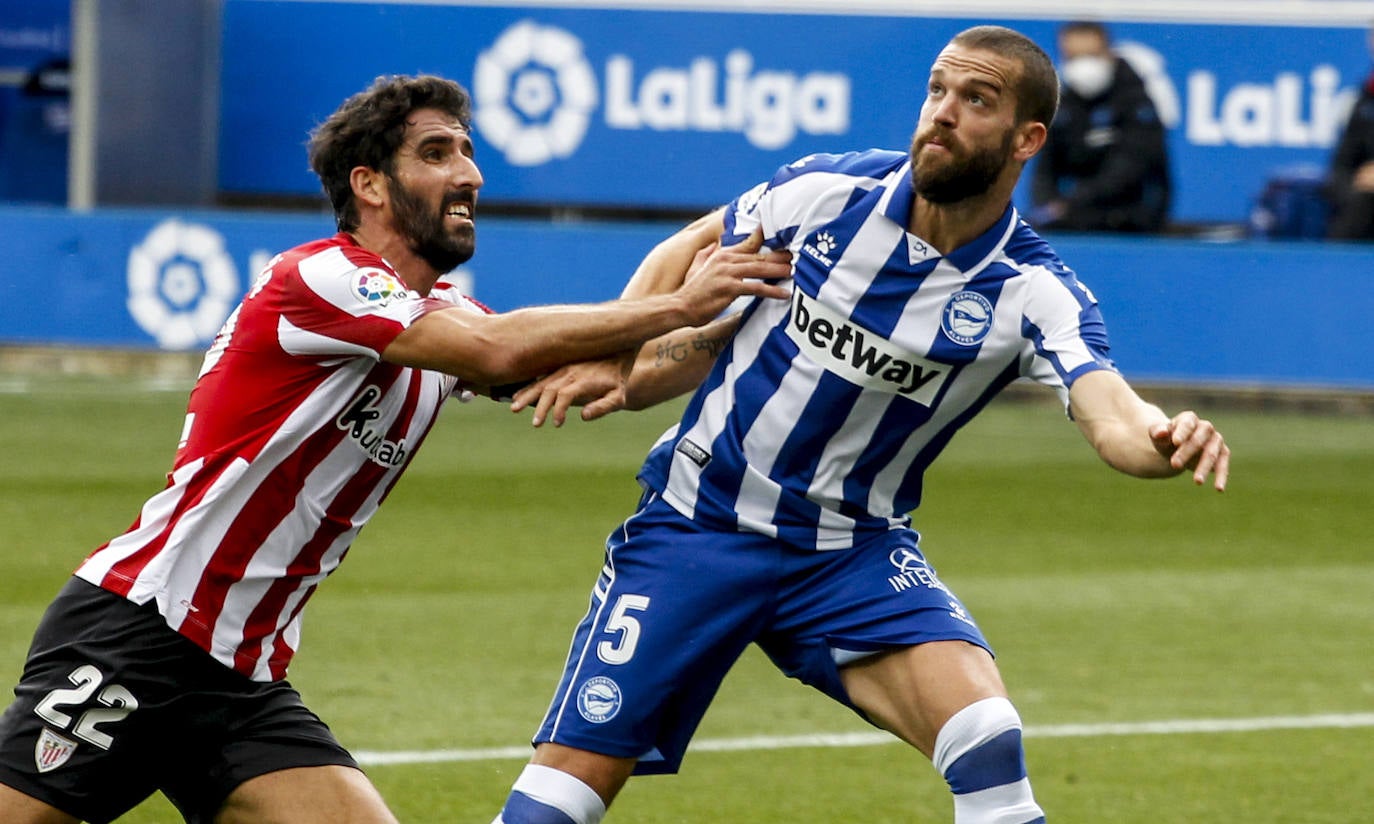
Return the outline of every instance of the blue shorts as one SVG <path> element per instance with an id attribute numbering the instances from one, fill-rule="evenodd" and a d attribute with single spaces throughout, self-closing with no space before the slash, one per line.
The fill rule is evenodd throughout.
<path id="1" fill-rule="evenodd" d="M 676 773 L 691 737 L 724 677 L 749 643 L 756 642 L 782 671 L 854 709 L 840 681 L 839 667 L 871 653 L 938 640 L 962 640 L 988 649 L 987 642 L 957 597 L 941 582 L 918 550 L 916 533 L 908 529 L 892 530 L 841 551 L 802 550 L 759 534 L 704 531 L 649 492 L 639 510 L 608 538 L 605 564 L 591 594 L 589 610 L 576 630 L 562 679 L 534 743 L 550 742 L 613 756 L 639 758 L 636 774 Z"/>

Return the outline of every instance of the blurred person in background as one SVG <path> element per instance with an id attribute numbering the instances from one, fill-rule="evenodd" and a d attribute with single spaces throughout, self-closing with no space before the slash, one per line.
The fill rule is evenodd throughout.
<path id="1" fill-rule="evenodd" d="M 784 278 L 790 272 L 784 255 L 758 256 L 758 238 L 741 250 L 721 249 L 673 293 L 593 305 L 542 307 L 495 314 L 462 295 L 444 277 L 475 251 L 476 200 L 483 179 L 472 154 L 469 96 L 457 83 L 433 76 L 384 77 L 343 103 L 312 135 L 308 154 L 334 209 L 338 232 L 272 258 L 213 342 L 197 379 L 166 487 L 147 501 L 133 526 L 89 555 L 49 606 L 35 632 L 14 701 L 0 717 L 0 823 L 57 824 L 113 821 L 159 790 L 195 824 L 394 824 L 395 818 L 353 758 L 285 678 L 300 639 L 301 611 L 410 464 L 447 398 L 530 379 L 565 363 L 632 349 L 656 334 L 709 321 L 739 296 L 786 296 L 786 290 L 751 277 Z"/>
<path id="2" fill-rule="evenodd" d="M 1101 23 L 1081 21 L 1064 24 L 1057 36 L 1062 84 L 1061 103 L 1046 145 L 1033 167 L 1031 223 L 1041 230 L 1157 233 L 1166 227 L 1170 207 L 1171 187 L 1164 126 L 1141 78 L 1127 61 L 1112 52 L 1108 31 Z"/>
<path id="3" fill-rule="evenodd" d="M 1340 140 L 1333 154 L 1325 189 L 1331 208 L 1328 234 L 1332 239 L 1349 240 L 1374 240 L 1374 72 L 1370 73 L 1362 86 Z M 1374 56 L 1374 27 L 1367 36 L 1370 53 Z"/>

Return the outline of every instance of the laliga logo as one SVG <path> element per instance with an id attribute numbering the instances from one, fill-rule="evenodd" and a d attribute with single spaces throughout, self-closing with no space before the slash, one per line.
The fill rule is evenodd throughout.
<path id="1" fill-rule="evenodd" d="M 634 60 L 620 53 L 609 57 L 605 65 L 605 124 L 615 130 L 738 132 L 759 149 L 779 149 L 791 142 L 799 130 L 812 134 L 844 134 L 850 127 L 850 78 L 845 74 L 818 72 L 805 74 L 755 69 L 753 54 L 739 48 L 726 55 L 723 66 L 712 57 L 698 56 L 685 68 L 657 67 L 637 78 Z M 600 97 L 597 79 L 578 39 L 569 32 L 526 20 L 504 31 L 490 48 L 479 55 L 474 74 L 475 123 L 485 138 L 503 152 L 512 165 L 532 166 L 571 156 L 581 143 Z"/>
<path id="2" fill-rule="evenodd" d="M 1141 76 L 1165 126 L 1171 129 L 1183 122 L 1188 143 L 1203 146 L 1241 146 L 1328 147 L 1334 145 L 1358 93 L 1354 87 L 1341 88 L 1339 71 L 1328 63 L 1312 67 L 1306 79 L 1296 72 L 1278 72 L 1270 84 L 1243 82 L 1221 91 L 1216 73 L 1201 69 L 1189 72 L 1186 83 L 1186 106 L 1165 70 L 1165 60 L 1156 50 L 1136 42 L 1121 42 L 1115 49 Z"/>
<path id="3" fill-rule="evenodd" d="M 140 327 L 154 337 L 162 348 L 170 350 L 187 349 L 213 337 L 242 293 L 237 270 L 225 249 L 223 237 L 210 227 L 168 219 L 158 224 L 129 254 L 127 266 L 128 310 Z"/>
<path id="4" fill-rule="evenodd" d="M 490 48 L 479 55 L 474 74 L 475 122 L 485 138 L 502 151 L 513 166 L 532 166 L 570 156 L 581 143 L 598 97 L 595 78 L 582 52 L 581 43 L 566 31 L 525 21 L 506 30 Z"/>
<path id="5" fill-rule="evenodd" d="M 1228 143 L 1239 146 L 1327 147 L 1334 144 L 1357 94 L 1354 88 L 1340 89 L 1340 71 L 1328 64 L 1319 64 L 1312 69 L 1308 78 L 1310 85 L 1310 118 L 1304 121 L 1304 80 L 1296 72 L 1281 72 L 1274 77 L 1272 84 L 1238 83 L 1218 99 L 1216 75 L 1207 71 L 1193 71 L 1188 78 L 1188 118 L 1187 135 L 1190 142 L 1199 145 L 1222 145 Z"/>

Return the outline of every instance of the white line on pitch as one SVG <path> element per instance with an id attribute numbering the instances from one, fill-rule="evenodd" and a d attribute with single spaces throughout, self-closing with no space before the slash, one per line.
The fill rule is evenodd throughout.
<path id="1" fill-rule="evenodd" d="M 1374 713 L 1302 715 L 1227 719 L 1202 719 L 1123 723 L 1032 725 L 1024 730 L 1027 737 L 1046 738 L 1242 732 L 1288 729 L 1353 728 L 1374 726 Z M 691 745 L 690 750 L 696 752 L 710 752 L 818 747 L 857 747 L 895 743 L 896 739 L 883 731 L 831 733 L 784 736 L 763 736 L 700 740 Z M 353 754 L 365 766 L 447 762 L 525 759 L 532 753 L 528 745 L 479 749 L 449 749 L 414 751 L 358 751 Z"/>

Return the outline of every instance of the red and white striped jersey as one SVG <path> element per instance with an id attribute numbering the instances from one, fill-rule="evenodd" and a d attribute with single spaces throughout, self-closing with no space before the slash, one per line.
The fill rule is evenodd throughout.
<path id="1" fill-rule="evenodd" d="M 147 502 L 131 528 L 90 554 L 75 574 L 139 604 L 154 600 L 168 625 L 235 670 L 257 681 L 281 679 L 298 644 L 302 608 L 319 583 L 338 566 L 360 529 L 375 512 L 420 445 L 457 382 L 453 376 L 381 362 L 380 354 L 405 328 L 430 311 L 455 305 L 483 311 L 441 280 L 427 298 L 409 290 L 389 264 L 342 234 L 295 248 L 274 258 L 224 325 L 209 350 L 190 397 L 183 432 L 166 488 Z"/>

